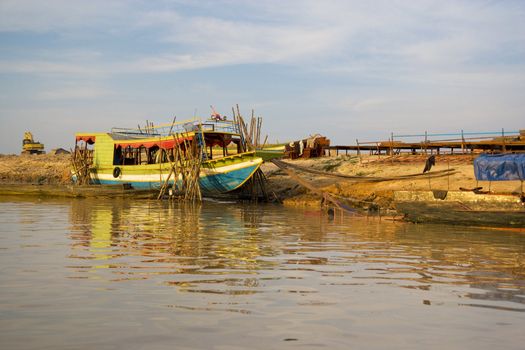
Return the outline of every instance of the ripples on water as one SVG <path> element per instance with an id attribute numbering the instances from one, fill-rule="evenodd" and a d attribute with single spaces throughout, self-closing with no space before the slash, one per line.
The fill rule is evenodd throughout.
<path id="1" fill-rule="evenodd" d="M 0 283 L 0 344 L 2 348 L 68 349 L 105 348 L 280 348 L 284 347 L 369 348 L 522 348 L 525 340 L 525 233 L 445 226 L 415 225 L 376 219 L 348 217 L 331 219 L 315 210 L 294 210 L 276 206 L 208 202 L 196 207 L 156 201 L 133 202 L 116 200 L 26 201 L 4 198 L 0 203 Z"/>

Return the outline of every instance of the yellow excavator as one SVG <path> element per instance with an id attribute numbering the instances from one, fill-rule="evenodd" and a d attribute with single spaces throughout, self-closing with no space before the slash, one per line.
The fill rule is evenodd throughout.
<path id="1" fill-rule="evenodd" d="M 22 150 L 21 154 L 43 154 L 45 153 L 44 148 L 44 144 L 37 142 L 34 141 L 33 136 L 31 132 L 28 131 L 24 133 L 24 136 Z"/>

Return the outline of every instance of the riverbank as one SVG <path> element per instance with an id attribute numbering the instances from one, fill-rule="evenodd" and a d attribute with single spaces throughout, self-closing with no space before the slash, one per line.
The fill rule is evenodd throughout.
<path id="1" fill-rule="evenodd" d="M 5 184 L 23 184 L 56 185 L 63 185 L 71 183 L 70 159 L 70 155 L 64 154 L 52 155 L 54 154 L 30 155 L 4 155 L 0 154 L 0 183 Z"/>
<path id="2" fill-rule="evenodd" d="M 296 173 L 323 191 L 344 198 L 351 199 L 353 206 L 365 208 L 390 210 L 394 209 L 394 192 L 402 190 L 407 191 L 447 190 L 456 191 L 463 187 L 467 189 L 482 186 L 484 191 L 490 190 L 495 192 L 506 193 L 520 193 L 520 183 L 515 181 L 494 182 L 490 184 L 484 181 L 476 181 L 473 170 L 473 155 L 446 155 L 436 156 L 436 165 L 431 169 L 431 173 L 451 171 L 449 175 L 434 177 L 421 176 L 407 179 L 376 182 L 358 182 L 352 179 L 347 179 L 333 175 L 343 175 L 370 177 L 396 177 L 422 173 L 428 156 L 420 155 L 400 155 L 393 157 L 364 156 L 360 158 L 355 156 L 341 156 L 302 160 L 285 161 L 301 167 L 332 174 L 326 176 L 298 171 Z M 310 194 L 307 190 L 300 186 L 283 171 L 270 163 L 264 163 L 263 170 L 267 175 L 271 188 L 282 198 L 285 205 L 292 206 L 319 207 L 321 203 L 321 197 Z"/>
<path id="3" fill-rule="evenodd" d="M 430 173 L 451 170 L 450 175 L 429 178 L 426 176 L 407 179 L 376 182 L 357 182 L 352 179 L 337 177 L 336 175 L 372 177 L 393 177 L 416 174 L 421 174 L 427 157 L 422 155 L 400 155 L 393 157 L 364 156 L 360 158 L 355 155 L 344 155 L 302 160 L 285 160 L 288 163 L 316 171 L 316 174 L 296 170 L 297 174 L 319 189 L 350 202 L 350 205 L 367 209 L 393 210 L 394 192 L 401 190 L 423 191 L 434 190 L 456 190 L 481 186 L 486 190 L 490 188 L 488 182 L 476 182 L 473 171 L 472 163 L 474 155 L 446 155 L 436 156 L 436 164 Z M 70 193 L 70 155 L 47 155 L 0 155 L 0 191 L 37 193 L 52 194 L 54 185 L 58 193 Z M 321 204 L 321 197 L 311 193 L 273 164 L 268 162 L 262 165 L 262 169 L 268 178 L 269 190 L 273 191 L 287 206 L 314 207 L 319 208 Z M 513 181 L 493 182 L 490 186 L 491 191 L 510 193 L 520 191 L 520 184 Z M 25 185 L 48 185 L 39 189 L 34 186 L 21 186 Z"/>

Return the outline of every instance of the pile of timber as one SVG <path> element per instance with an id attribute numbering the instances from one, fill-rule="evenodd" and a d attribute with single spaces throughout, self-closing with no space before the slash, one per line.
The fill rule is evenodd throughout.
<path id="1" fill-rule="evenodd" d="M 320 157 L 324 155 L 326 149 L 330 148 L 330 140 L 323 136 L 319 135 L 315 135 L 305 139 L 291 142 L 287 145 L 285 145 L 285 150 L 284 157 L 289 159 L 306 158 L 304 159 Z"/>

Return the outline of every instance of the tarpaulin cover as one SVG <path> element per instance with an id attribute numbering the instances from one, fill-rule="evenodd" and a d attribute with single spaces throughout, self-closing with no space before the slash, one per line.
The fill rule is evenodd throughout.
<path id="1" fill-rule="evenodd" d="M 482 154 L 474 160 L 474 171 L 476 179 L 482 181 L 496 181 L 519 180 L 525 180 L 525 154 L 499 154 L 495 155 L 487 154 Z"/>

